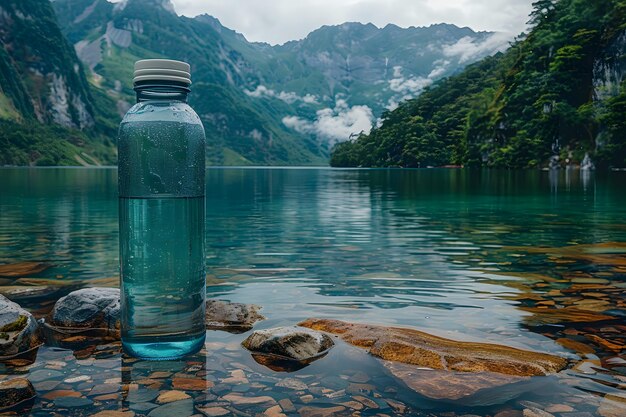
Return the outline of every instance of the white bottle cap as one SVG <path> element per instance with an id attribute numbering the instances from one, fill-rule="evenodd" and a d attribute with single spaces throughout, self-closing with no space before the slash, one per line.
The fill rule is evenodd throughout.
<path id="1" fill-rule="evenodd" d="M 135 62 L 134 69 L 134 84 L 146 81 L 172 81 L 182 83 L 188 86 L 191 84 L 190 65 L 181 61 L 162 59 L 146 59 Z"/>

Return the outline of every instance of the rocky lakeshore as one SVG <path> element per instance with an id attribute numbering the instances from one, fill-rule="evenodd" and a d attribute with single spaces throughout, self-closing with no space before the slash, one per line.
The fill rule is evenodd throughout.
<path id="1" fill-rule="evenodd" d="M 573 351 L 585 351 L 587 356 L 569 358 L 499 345 L 450 340 L 413 329 L 312 318 L 295 325 L 255 330 L 265 319 L 259 306 L 216 300 L 207 300 L 207 344 L 200 353 L 178 361 L 156 362 L 139 361 L 123 354 L 119 340 L 119 289 L 94 287 L 75 290 L 61 298 L 36 320 L 33 315 L 5 297 L 0 296 L 1 355 L 0 394 L 0 415 L 65 415 L 111 417 L 227 416 L 288 416 L 321 417 L 339 415 L 404 415 L 445 416 L 492 415 L 498 417 L 600 416 L 613 417 L 623 415 L 626 396 L 622 394 L 626 377 L 611 378 L 608 374 L 595 372 L 601 368 L 601 359 L 580 345 L 568 344 Z M 577 385 L 581 373 L 588 376 L 595 374 L 614 390 L 599 397 L 569 387 Z M 626 361 L 615 355 L 607 364 L 623 368 Z M 563 386 L 557 391 L 545 392 L 545 387 Z"/>

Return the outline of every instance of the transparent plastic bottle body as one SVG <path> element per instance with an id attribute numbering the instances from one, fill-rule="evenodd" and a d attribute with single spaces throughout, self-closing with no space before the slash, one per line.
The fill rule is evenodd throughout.
<path id="1" fill-rule="evenodd" d="M 165 97 L 160 100 L 158 95 L 138 103 L 127 112 L 120 126 L 118 147 L 119 155 L 119 192 L 121 300 L 121 321 L 122 343 L 126 352 L 135 357 L 153 360 L 175 359 L 196 352 L 202 348 L 205 340 L 205 327 L 204 322 L 206 287 L 204 233 L 205 229 L 205 137 L 202 125 L 196 113 L 183 101 Z"/>

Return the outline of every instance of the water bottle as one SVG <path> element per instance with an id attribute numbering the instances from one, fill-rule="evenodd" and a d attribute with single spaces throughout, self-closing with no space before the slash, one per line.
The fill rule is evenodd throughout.
<path id="1" fill-rule="evenodd" d="M 150 360 L 166 360 L 179 358 L 197 352 L 204 346 L 205 328 L 204 324 L 206 289 L 204 238 L 205 224 L 205 133 L 199 117 L 187 103 L 191 82 L 189 64 L 179 61 L 156 59 L 135 62 L 134 85 L 138 102 L 125 114 L 119 129 L 118 155 L 120 267 L 121 281 L 121 330 L 122 344 L 126 353 L 134 357 Z"/>

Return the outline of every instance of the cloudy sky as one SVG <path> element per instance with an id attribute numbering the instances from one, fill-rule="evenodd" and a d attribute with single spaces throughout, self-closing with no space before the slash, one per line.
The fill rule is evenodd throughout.
<path id="1" fill-rule="evenodd" d="M 523 31 L 533 0 L 172 0 L 178 13 L 189 16 L 207 13 L 216 17 L 226 26 L 244 34 L 250 41 L 262 41 L 274 44 L 302 38 L 315 29 L 323 25 L 339 24 L 348 21 L 371 22 L 380 27 L 393 23 L 403 27 L 414 26 L 426 26 L 439 22 L 453 23 L 459 26 L 468 26 L 475 30 L 485 30 L 511 33 L 511 38 Z"/>

